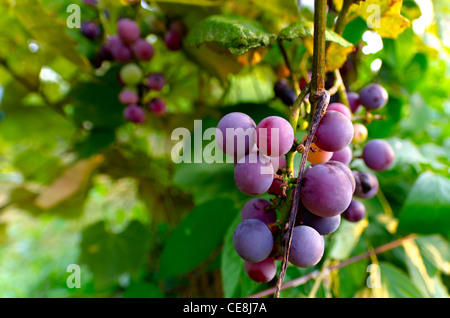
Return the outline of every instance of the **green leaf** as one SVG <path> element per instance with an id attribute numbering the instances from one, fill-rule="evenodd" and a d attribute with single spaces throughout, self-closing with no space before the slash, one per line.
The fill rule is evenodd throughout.
<path id="1" fill-rule="evenodd" d="M 101 221 L 90 226 L 83 231 L 83 238 L 81 243 L 82 253 L 81 251 L 80 261 L 88 265 L 90 270 L 93 272 L 95 281 L 100 285 L 116 282 L 119 276 L 125 273 L 135 274 L 144 264 L 148 247 L 149 238 L 149 234 L 146 228 L 140 222 L 133 220 L 124 231 L 118 234 L 109 233 L 105 229 L 105 223 Z"/>
<path id="2" fill-rule="evenodd" d="M 388 298 L 421 298 L 423 297 L 417 289 L 413 284 L 408 276 L 396 267 L 388 263 L 380 262 L 380 268 L 381 282 L 382 286 L 387 294 Z"/>
<path id="3" fill-rule="evenodd" d="M 230 224 L 238 212 L 232 200 L 223 198 L 224 199 L 215 199 L 195 207 L 173 232 L 165 244 L 160 261 L 160 273 L 161 277 L 167 277 L 184 274 L 193 269 L 206 260 L 222 241 L 227 230 Z"/>
<path id="4" fill-rule="evenodd" d="M 232 239 L 234 231 L 237 226 L 241 221 L 240 215 L 238 215 L 229 227 L 225 236 L 225 240 L 221 256 L 221 273 L 223 289 L 225 298 L 245 297 L 250 295 L 255 292 L 260 285 L 249 278 L 244 269 L 244 262 L 236 252 L 234 248 Z"/>
<path id="5" fill-rule="evenodd" d="M 340 260 L 344 260 L 348 258 L 357 244 L 363 231 L 367 227 L 368 223 L 366 219 L 360 221 L 356 223 L 349 222 L 343 219 L 342 219 L 340 227 L 337 231 L 333 236 L 329 254 L 329 257 L 335 259 Z"/>
<path id="6" fill-rule="evenodd" d="M 186 41 L 187 45 L 198 46 L 204 43 L 213 42 L 228 49 L 233 54 L 240 55 L 254 48 L 269 46 L 271 40 L 276 38 L 276 35 L 268 33 L 260 22 L 242 16 L 234 15 L 212 15 L 196 24 L 187 37 Z"/>
<path id="7" fill-rule="evenodd" d="M 283 41 L 289 41 L 293 40 L 297 38 L 313 37 L 314 31 L 314 24 L 309 21 L 298 21 L 293 23 L 286 27 L 280 32 L 279 39 Z M 325 30 L 325 40 L 335 43 L 342 47 L 353 47 L 353 44 L 349 42 L 342 37 L 336 33 L 330 30 Z"/>
<path id="8" fill-rule="evenodd" d="M 430 276 L 434 276 L 440 271 L 447 275 L 450 275 L 450 249 L 449 242 L 442 237 L 437 235 L 431 236 L 423 236 L 419 237 L 415 240 L 418 246 L 424 261 L 425 265 Z"/>
<path id="9" fill-rule="evenodd" d="M 123 295 L 123 298 L 163 298 L 164 296 L 163 292 L 161 291 L 157 285 L 139 281 L 134 282 L 134 281 L 130 283 L 130 284 L 125 291 Z"/>
<path id="10" fill-rule="evenodd" d="M 58 55 L 64 57 L 80 68 L 80 70 L 87 73 L 90 72 L 90 66 L 86 58 L 79 54 L 76 48 L 77 43 L 68 36 L 65 30 L 65 24 L 60 23 L 47 13 L 42 6 L 40 1 L 32 0 L 16 0 L 11 2 L 13 11 L 15 15 L 25 29 L 26 29 L 41 48 L 54 51 Z"/>
<path id="11" fill-rule="evenodd" d="M 424 234 L 428 234 L 441 233 L 445 235 L 450 234 L 450 179 L 430 172 L 424 172 L 419 177 L 414 184 L 407 198 L 404 206 L 400 213 L 398 231 L 403 232 L 412 232 Z"/>

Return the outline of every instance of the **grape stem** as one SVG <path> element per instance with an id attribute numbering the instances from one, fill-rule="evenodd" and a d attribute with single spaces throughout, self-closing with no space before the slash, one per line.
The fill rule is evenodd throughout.
<path id="1" fill-rule="evenodd" d="M 414 234 L 411 234 L 406 236 L 378 247 L 374 249 L 353 257 L 345 261 L 343 261 L 325 268 L 321 270 L 316 270 L 305 275 L 301 276 L 286 283 L 282 285 L 280 289 L 283 290 L 290 288 L 299 286 L 306 283 L 310 280 L 319 277 L 321 274 L 323 278 L 328 275 L 334 270 L 338 270 L 344 267 L 362 260 L 375 255 L 380 254 L 393 249 L 401 245 L 406 241 L 413 240 L 418 236 Z M 273 287 L 268 289 L 252 295 L 248 296 L 248 298 L 259 298 L 264 297 L 270 295 L 274 293 L 277 287 Z"/>

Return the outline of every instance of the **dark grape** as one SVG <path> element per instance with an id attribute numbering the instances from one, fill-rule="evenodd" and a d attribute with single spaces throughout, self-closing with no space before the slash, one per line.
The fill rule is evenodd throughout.
<path id="1" fill-rule="evenodd" d="M 330 160 L 340 162 L 346 165 L 348 165 L 351 161 L 353 157 L 352 151 L 349 146 L 346 147 L 336 152 L 334 152 Z"/>
<path id="2" fill-rule="evenodd" d="M 226 115 L 219 121 L 216 131 L 216 141 L 220 149 L 229 156 L 239 159 L 248 154 L 254 148 L 256 141 L 256 124 L 248 115 L 238 112 L 234 112 Z"/>
<path id="3" fill-rule="evenodd" d="M 275 277 L 276 273 L 276 266 L 275 261 L 268 257 L 262 261 L 256 263 L 252 262 L 244 261 L 244 267 L 246 272 L 250 279 L 259 283 L 265 283 L 271 281 Z"/>
<path id="4" fill-rule="evenodd" d="M 153 45 L 147 42 L 146 40 L 142 39 L 137 39 L 136 42 L 131 45 L 131 50 L 136 58 L 139 60 L 144 61 L 149 61 L 153 58 L 154 54 L 154 50 Z"/>
<path id="5" fill-rule="evenodd" d="M 267 258 L 273 249 L 273 237 L 271 231 L 265 223 L 257 219 L 245 219 L 236 228 L 233 234 L 233 245 L 238 255 L 246 261 L 251 262 L 260 262 Z"/>
<path id="6" fill-rule="evenodd" d="M 351 201 L 353 192 L 352 184 L 350 179 L 344 171 L 339 167 L 325 163 L 311 167 L 307 172 L 302 181 L 302 188 L 300 195 L 303 205 L 310 211 L 318 216 L 327 217 L 331 217 L 340 214 L 347 208 Z"/>
<path id="7" fill-rule="evenodd" d="M 138 40 L 140 35 L 140 29 L 136 22 L 130 19 L 125 18 L 120 20 L 119 20 L 117 24 L 117 31 L 119 36 L 122 41 L 123 42 L 127 44 L 131 44 Z"/>
<path id="8" fill-rule="evenodd" d="M 387 103 L 388 99 L 388 94 L 386 90 L 382 86 L 378 84 L 370 84 L 362 89 L 359 94 L 359 101 L 361 105 L 370 110 L 377 109 L 384 107 Z"/>
<path id="9" fill-rule="evenodd" d="M 268 156 L 279 157 L 284 155 L 292 148 L 294 139 L 294 132 L 289 122 L 284 118 L 277 116 L 271 116 L 263 119 L 256 127 L 257 141 L 257 145 L 260 152 Z"/>
<path id="10" fill-rule="evenodd" d="M 83 4 L 84 3 L 88 5 L 93 7 L 97 6 L 98 2 L 98 0 L 83 0 Z"/>
<path id="11" fill-rule="evenodd" d="M 167 106 L 165 101 L 161 98 L 154 98 L 150 101 L 149 108 L 149 109 L 153 114 L 158 115 L 164 115 L 167 111 Z"/>
<path id="12" fill-rule="evenodd" d="M 100 36 L 101 32 L 101 30 L 99 26 L 94 22 L 90 21 L 84 21 L 81 26 L 81 31 L 83 35 L 90 39 L 94 39 Z"/>
<path id="13" fill-rule="evenodd" d="M 142 108 L 137 105 L 130 105 L 126 107 L 124 111 L 124 118 L 128 120 L 136 123 L 140 123 L 144 121 L 146 116 L 145 117 L 145 112 Z"/>
<path id="14" fill-rule="evenodd" d="M 333 160 L 324 163 L 324 164 L 338 168 L 343 172 L 345 173 L 351 184 L 352 188 L 352 194 L 355 190 L 356 184 L 355 178 L 352 171 L 351 171 L 349 167 L 341 162 Z"/>
<path id="15" fill-rule="evenodd" d="M 356 171 L 352 171 L 354 176 L 356 185 L 354 195 L 361 198 L 367 198 L 365 199 L 371 198 L 377 194 L 379 187 L 378 179 L 374 174 L 367 172 Z"/>
<path id="16" fill-rule="evenodd" d="M 339 151 L 349 145 L 354 135 L 353 124 L 346 116 L 341 113 L 336 111 L 331 110 L 327 111 L 320 122 L 315 135 L 317 139 L 315 143 L 320 149 L 331 152 Z"/>
<path id="17" fill-rule="evenodd" d="M 166 85 L 166 81 L 164 75 L 160 73 L 154 73 L 150 75 L 149 76 L 146 83 L 149 88 L 156 91 L 161 91 L 164 87 Z"/>
<path id="18" fill-rule="evenodd" d="M 260 198 L 255 198 L 248 201 L 243 207 L 241 211 L 241 220 L 250 219 L 258 219 L 263 222 L 267 224 L 274 223 L 277 218 L 276 210 L 272 208 L 268 209 L 266 208 L 271 206 L 270 202 L 264 199 Z"/>
<path id="19" fill-rule="evenodd" d="M 273 168 L 270 161 L 267 157 L 252 153 L 246 156 L 245 156 L 239 160 L 235 167 L 234 176 L 235 183 L 239 190 L 248 195 L 260 195 L 266 192 L 270 187 L 273 181 Z"/>
<path id="20" fill-rule="evenodd" d="M 327 112 L 331 110 L 339 112 L 343 114 L 350 120 L 352 119 L 352 115 L 351 111 L 348 107 L 343 104 L 339 103 L 330 103 L 327 108 Z"/>
<path id="21" fill-rule="evenodd" d="M 106 48 L 110 51 L 115 60 L 124 63 L 128 62 L 132 59 L 133 55 L 130 49 L 122 42 L 118 36 L 113 36 L 108 39 L 108 40 L 106 44 Z"/>
<path id="22" fill-rule="evenodd" d="M 290 87 L 286 80 L 281 80 L 277 82 L 276 81 L 274 88 L 274 92 L 276 97 L 280 98 L 283 103 L 288 106 L 292 106 L 295 102 L 297 95 L 295 92 L 295 90 Z"/>
<path id="23" fill-rule="evenodd" d="M 352 201 L 347 209 L 342 213 L 342 217 L 347 220 L 351 222 L 357 222 L 361 220 L 365 217 L 366 213 L 366 210 L 364 204 L 359 201 L 355 200 L 352 200 Z"/>
<path id="24" fill-rule="evenodd" d="M 352 113 L 357 113 L 361 108 L 361 106 L 359 100 L 359 94 L 358 94 L 354 92 L 349 92 L 347 93 L 347 97 Z"/>
<path id="25" fill-rule="evenodd" d="M 395 155 L 393 150 L 391 146 L 385 141 L 380 139 L 374 139 L 366 143 L 363 150 L 363 159 L 367 167 L 373 170 L 378 171 L 383 171 L 388 169 L 392 166 L 394 159 Z"/>
<path id="26" fill-rule="evenodd" d="M 324 241 L 323 237 L 317 231 L 311 227 L 305 225 L 302 225 L 294 227 L 293 231 L 290 251 L 289 256 L 289 262 L 294 265 L 300 267 L 305 268 L 313 266 L 317 264 L 321 259 L 323 255 L 324 251 Z"/>
<path id="27" fill-rule="evenodd" d="M 187 33 L 187 29 L 184 23 L 180 21 L 175 21 L 171 23 L 169 27 L 169 30 L 178 34 L 182 37 L 184 37 Z"/>
<path id="28" fill-rule="evenodd" d="M 179 33 L 172 31 L 170 31 L 166 33 L 164 40 L 167 48 L 172 51 L 177 51 L 181 49 L 182 47 L 182 37 Z"/>
<path id="29" fill-rule="evenodd" d="M 310 226 L 316 230 L 319 234 L 324 235 L 330 234 L 336 231 L 340 224 L 341 220 L 341 216 L 337 215 L 332 217 L 321 217 L 316 215 L 305 209 L 303 209 L 301 215 L 301 219 L 304 225 Z"/>

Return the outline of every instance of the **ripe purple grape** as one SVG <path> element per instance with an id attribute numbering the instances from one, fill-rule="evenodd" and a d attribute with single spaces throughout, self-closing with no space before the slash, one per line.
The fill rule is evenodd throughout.
<path id="1" fill-rule="evenodd" d="M 254 147 L 256 143 L 256 123 L 247 115 L 240 112 L 234 112 L 226 115 L 219 121 L 216 131 L 216 141 L 220 149 L 226 154 L 232 157 L 239 159 L 250 153 L 250 152 Z"/>
<path id="2" fill-rule="evenodd" d="M 324 238 L 316 230 L 311 227 L 305 225 L 302 225 L 294 227 L 293 231 L 290 251 L 289 256 L 289 262 L 294 265 L 300 267 L 305 268 L 313 266 L 317 264 L 321 259 L 323 255 L 324 251 Z"/>
<path id="3" fill-rule="evenodd" d="M 388 94 L 386 90 L 382 86 L 378 84 L 370 84 L 362 89 L 359 94 L 359 101 L 361 105 L 370 110 L 377 109 L 384 107 L 387 103 L 388 99 Z"/>
<path id="4" fill-rule="evenodd" d="M 125 63 L 131 61 L 133 56 L 131 51 L 120 39 L 117 35 L 116 35 L 109 38 L 106 44 L 106 48 L 110 51 L 115 60 L 120 61 L 118 62 Z"/>
<path id="5" fill-rule="evenodd" d="M 270 224 L 275 222 L 277 218 L 276 210 L 272 208 L 268 209 L 266 208 L 271 206 L 270 202 L 264 199 L 260 198 L 255 198 L 248 201 L 243 207 L 241 211 L 241 220 L 250 219 L 258 219 L 266 224 Z"/>
<path id="6" fill-rule="evenodd" d="M 265 283 L 271 281 L 275 277 L 276 273 L 276 266 L 275 261 L 268 257 L 262 261 L 256 263 L 252 262 L 244 261 L 244 268 L 248 276 L 254 281 L 260 283 Z"/>
<path id="7" fill-rule="evenodd" d="M 359 94 L 358 94 L 354 92 L 349 92 L 347 93 L 347 97 L 352 113 L 356 113 L 361 109 L 361 105 L 359 101 Z"/>
<path id="8" fill-rule="evenodd" d="M 363 150 L 363 159 L 367 167 L 373 170 L 378 171 L 383 171 L 388 169 L 392 166 L 394 159 L 395 155 L 393 150 L 391 146 L 385 141 L 380 139 L 374 139 L 366 143 Z"/>
<path id="9" fill-rule="evenodd" d="M 96 0 L 83 0 L 83 4 L 84 3 L 87 5 L 94 7 L 98 5 L 98 1 Z"/>
<path id="10" fill-rule="evenodd" d="M 340 162 L 346 165 L 348 165 L 351 161 L 353 157 L 353 155 L 352 151 L 349 146 L 346 147 L 336 152 L 334 152 L 330 160 Z"/>
<path id="11" fill-rule="evenodd" d="M 131 121 L 135 123 L 140 123 L 144 121 L 146 116 L 145 117 L 145 112 L 142 108 L 137 105 L 130 105 L 125 108 L 124 113 L 124 115 L 123 113 L 125 119 Z"/>
<path id="12" fill-rule="evenodd" d="M 166 33 L 164 40 L 167 48 L 172 51 L 177 51 L 181 49 L 182 47 L 182 35 L 181 35 L 178 33 L 170 30 L 170 31 Z"/>
<path id="13" fill-rule="evenodd" d="M 149 61 L 153 58 L 154 54 L 154 50 L 153 45 L 147 42 L 147 41 L 143 39 L 139 39 L 131 45 L 131 50 L 136 58 L 139 60 L 144 61 Z"/>
<path id="14" fill-rule="evenodd" d="M 83 35 L 90 39 L 94 39 L 100 36 L 101 32 L 100 28 L 95 22 L 89 21 L 84 21 L 81 26 L 81 31 Z"/>
<path id="15" fill-rule="evenodd" d="M 355 200 L 352 200 L 352 201 L 347 209 L 342 213 L 342 217 L 347 220 L 351 222 L 357 222 L 361 220 L 365 217 L 366 213 L 366 210 L 364 204 L 359 201 Z"/>
<path id="16" fill-rule="evenodd" d="M 125 18 L 120 20 L 119 20 L 117 24 L 117 31 L 120 38 L 123 42 L 127 44 L 131 44 L 138 40 L 140 36 L 140 29 L 136 22 L 130 19 Z"/>
<path id="17" fill-rule="evenodd" d="M 352 183 L 348 175 L 339 167 L 333 164 L 323 163 L 312 167 L 307 171 L 302 181 L 302 185 L 300 197 L 304 206 L 310 211 L 318 216 L 327 217 L 331 217 L 340 214 L 347 208 L 351 201 L 353 192 Z M 344 164 L 341 165 L 347 168 Z M 341 164 L 337 162 L 335 164 Z"/>
<path id="18" fill-rule="evenodd" d="M 292 148 L 294 139 L 294 132 L 289 122 L 283 118 L 278 116 L 270 116 L 261 121 L 256 128 L 257 140 L 257 145 L 260 152 L 266 155 L 274 157 L 279 157 L 284 155 Z"/>
<path id="19" fill-rule="evenodd" d="M 348 166 L 338 161 L 331 160 L 323 164 L 325 164 L 331 166 L 333 166 L 339 169 L 343 172 L 345 173 L 351 184 L 352 189 L 352 193 L 355 191 L 356 183 L 353 173 Z"/>
<path id="20" fill-rule="evenodd" d="M 369 172 L 353 171 L 352 172 L 354 176 L 356 185 L 355 188 L 354 195 L 357 197 L 368 199 L 373 197 L 377 194 L 379 187 L 378 179 L 375 175 Z"/>
<path id="21" fill-rule="evenodd" d="M 164 75 L 160 73 L 154 73 L 150 75 L 149 76 L 146 83 L 149 88 L 156 91 L 161 91 L 164 87 L 166 85 L 166 81 Z"/>
<path id="22" fill-rule="evenodd" d="M 305 209 L 303 209 L 301 215 L 301 219 L 303 224 L 311 227 L 316 230 L 319 234 L 323 235 L 327 235 L 332 233 L 336 231 L 340 224 L 341 220 L 341 216 L 337 215 L 332 217 L 321 217 L 316 215 Z"/>
<path id="23" fill-rule="evenodd" d="M 239 256 L 246 261 L 251 262 L 260 262 L 267 258 L 270 254 L 273 248 L 273 237 L 271 231 L 265 223 L 257 219 L 246 219 L 237 226 L 233 234 L 233 244 L 236 251 Z"/>
<path id="24" fill-rule="evenodd" d="M 150 111 L 154 114 L 157 115 L 164 115 L 167 111 L 167 106 L 165 101 L 161 98 L 153 98 L 150 103 L 149 106 Z"/>
<path id="25" fill-rule="evenodd" d="M 317 139 L 315 143 L 320 149 L 331 152 L 335 152 L 340 150 L 344 148 L 349 145 L 352 140 L 354 132 L 352 123 L 346 116 L 341 113 L 336 111 L 331 110 L 327 111 L 320 122 L 315 135 Z"/>
<path id="26" fill-rule="evenodd" d="M 123 104 L 128 105 L 132 104 L 136 104 L 139 102 L 139 98 L 138 94 L 134 91 L 126 88 L 122 90 L 119 95 L 119 101 Z"/>
<path id="27" fill-rule="evenodd" d="M 351 111 L 348 107 L 343 104 L 339 103 L 330 103 L 327 108 L 327 112 L 331 110 L 339 112 L 343 114 L 350 120 L 352 119 L 352 115 Z"/>
<path id="28" fill-rule="evenodd" d="M 245 156 L 239 160 L 235 167 L 234 174 L 234 178 L 236 185 L 240 191 L 248 195 L 254 196 L 263 194 L 269 189 L 273 181 L 273 168 L 269 159 L 265 156 L 252 153 L 246 156 Z"/>

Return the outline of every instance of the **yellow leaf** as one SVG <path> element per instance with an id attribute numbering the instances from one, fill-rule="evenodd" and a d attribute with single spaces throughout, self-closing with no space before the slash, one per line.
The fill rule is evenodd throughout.
<path id="1" fill-rule="evenodd" d="M 348 54 L 349 54 L 355 50 L 354 46 L 347 47 L 343 47 L 336 44 L 332 42 L 330 42 L 330 44 L 327 50 L 326 55 L 326 72 L 332 71 L 337 69 L 341 67 L 345 62 L 347 59 Z"/>
<path id="2" fill-rule="evenodd" d="M 79 191 L 88 181 L 93 171 L 102 163 L 104 159 L 103 155 L 98 155 L 93 157 L 79 161 L 64 171 L 60 177 L 58 178 L 35 199 L 35 205 L 44 210 L 50 209 L 58 205 L 71 197 Z"/>

